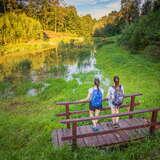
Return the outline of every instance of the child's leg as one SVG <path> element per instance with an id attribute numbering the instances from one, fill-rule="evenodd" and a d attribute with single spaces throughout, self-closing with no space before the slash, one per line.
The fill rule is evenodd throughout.
<path id="1" fill-rule="evenodd" d="M 119 122 L 119 117 L 115 117 L 116 124 L 117 123 Z M 119 112 L 119 108 L 116 108 L 116 114 L 120 113 Z"/>
<path id="2" fill-rule="evenodd" d="M 91 118 L 94 117 L 94 111 L 90 110 L 89 109 L 89 114 Z M 96 126 L 96 124 L 95 120 L 92 120 L 93 126 L 97 127 Z"/>
<path id="3" fill-rule="evenodd" d="M 111 107 L 111 110 L 112 114 L 116 114 L 116 108 L 115 107 Z M 112 120 L 113 124 L 116 124 L 116 118 L 118 117 L 112 117 Z"/>
<path id="4" fill-rule="evenodd" d="M 96 109 L 95 112 L 95 117 L 98 116 L 99 116 L 100 112 L 100 110 Z M 98 121 L 99 120 L 95 120 L 96 125 L 97 125 Z"/>

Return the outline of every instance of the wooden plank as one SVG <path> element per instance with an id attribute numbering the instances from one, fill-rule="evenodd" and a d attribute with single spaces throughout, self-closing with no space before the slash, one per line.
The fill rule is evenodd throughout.
<path id="1" fill-rule="evenodd" d="M 86 126 L 80 126 L 80 134 L 84 134 L 86 131 Z M 88 146 L 89 142 L 88 139 L 82 138 L 85 144 L 85 146 Z"/>
<path id="2" fill-rule="evenodd" d="M 64 128 L 62 130 L 62 134 L 63 138 L 65 136 L 71 136 L 72 135 L 71 130 L 72 129 Z M 71 145 L 72 144 L 72 140 L 70 139 L 71 140 L 63 141 L 63 144 L 67 144 Z"/>
<path id="3" fill-rule="evenodd" d="M 145 125 L 138 125 L 132 126 L 125 128 L 116 128 L 105 131 L 107 130 L 104 131 L 94 132 L 92 132 L 79 135 L 77 135 L 77 138 L 89 137 L 94 136 L 106 134 L 112 133 L 122 130 L 132 130 L 145 127 L 147 127 L 151 124 L 147 124 Z M 64 139 L 62 140 L 66 140 L 71 139 L 74 137 L 72 136 L 67 136 L 62 138 Z"/>
<path id="4" fill-rule="evenodd" d="M 133 131 L 131 130 L 125 130 L 127 134 L 128 135 L 130 140 L 134 139 L 133 138 L 132 134 L 133 136 Z M 124 126 L 129 127 L 130 127 L 130 124 L 128 123 L 128 119 L 124 119 L 123 122 Z"/>
<path id="5" fill-rule="evenodd" d="M 96 136 L 88 137 L 91 145 L 91 146 L 96 147 L 98 143 L 99 144 L 98 140 L 98 141 Z M 94 133 L 95 131 L 92 130 L 90 125 L 87 125 L 86 128 L 85 128 L 86 130 L 85 131 L 86 133 Z M 96 131 L 97 132 L 97 131 Z M 86 137 L 85 138 L 86 138 Z"/>
<path id="6" fill-rule="evenodd" d="M 111 134 L 103 134 L 105 135 L 101 135 L 103 139 L 104 143 L 104 145 L 109 145 L 113 143 L 113 140 L 112 140 L 114 136 Z M 107 130 L 108 129 L 109 131 L 108 124 L 105 123 L 112 123 L 110 122 L 103 122 L 101 126 L 103 130 Z M 106 125 L 105 126 L 105 124 L 106 124 Z"/>
<path id="7" fill-rule="evenodd" d="M 83 139 L 87 147 L 88 146 L 92 146 L 93 145 L 92 138 L 93 137 L 84 137 Z M 81 130 L 80 128 L 81 132 L 81 134 L 88 133 L 92 131 L 88 129 L 87 126 L 81 126 Z"/>
<path id="8" fill-rule="evenodd" d="M 143 134 L 145 136 L 149 135 L 149 127 L 144 127 L 146 128 L 140 128 L 139 130 L 140 134 Z M 135 121 L 140 124 L 147 124 L 150 123 L 145 120 L 146 119 L 140 118 L 136 118 Z"/>
<path id="9" fill-rule="evenodd" d="M 130 127 L 128 126 L 127 126 L 123 119 L 121 120 L 119 120 L 119 124 L 121 128 L 124 127 Z M 124 137 L 128 140 L 130 139 L 128 132 L 128 130 L 124 130 L 120 132 L 123 132 Z"/>
<path id="10" fill-rule="evenodd" d="M 144 136 L 148 136 L 149 134 L 149 127 L 146 127 L 139 129 L 140 131 L 143 135 Z M 138 120 L 140 124 L 149 124 L 151 122 L 146 122 L 148 121 L 143 118 L 136 118 L 135 120 L 138 124 Z"/>
<path id="11" fill-rule="evenodd" d="M 113 133 L 112 132 L 110 136 L 111 140 L 111 144 L 114 144 L 119 142 L 119 140 L 118 140 L 116 135 Z M 109 130 L 114 129 L 112 125 L 112 123 L 105 123 L 105 127 L 109 129 L 106 130 Z"/>
<path id="12" fill-rule="evenodd" d="M 102 146 L 107 145 L 108 135 L 98 135 L 96 136 L 99 143 L 98 142 L 97 146 Z M 99 123 L 100 130 L 99 131 L 105 130 L 108 129 L 104 127 L 104 122 L 100 124 Z"/>
<path id="13" fill-rule="evenodd" d="M 102 136 L 103 135 L 98 135 L 96 136 L 98 143 L 97 142 L 96 146 L 102 146 L 106 144 Z"/>
<path id="14" fill-rule="evenodd" d="M 57 131 L 55 129 L 52 133 L 52 143 L 56 146 L 60 145 L 59 144 L 57 135 Z"/>
<path id="15" fill-rule="evenodd" d="M 131 139 L 136 139 L 142 137 L 142 135 L 138 133 L 140 132 L 136 131 L 139 129 L 134 128 L 136 129 L 133 129 L 131 133 L 132 133 L 132 137 L 134 137 Z M 131 118 L 133 119 L 128 119 L 128 122 L 130 126 L 135 126 L 133 125 L 139 124 L 139 120 L 138 123 L 135 121 L 135 118 Z"/>
<path id="16" fill-rule="evenodd" d="M 59 144 L 59 146 L 62 146 L 63 145 L 63 141 L 61 139 L 63 134 L 62 133 L 62 129 L 59 129 L 55 132 L 57 132 L 57 137 Z"/>
<path id="17" fill-rule="evenodd" d="M 145 134 L 140 130 L 141 128 L 136 129 L 134 125 L 143 125 L 147 124 L 150 125 L 150 123 L 145 121 L 145 119 L 141 118 L 132 118 L 134 119 L 129 119 L 119 120 L 120 128 L 115 132 L 108 133 L 100 135 L 96 135 L 98 134 L 98 132 L 93 132 L 91 128 L 92 127 L 88 125 L 86 126 L 81 126 L 77 127 L 77 141 L 79 146 L 85 146 L 89 147 L 90 146 L 94 147 L 110 145 L 119 144 L 125 143 L 130 141 L 140 139 L 145 137 Z M 60 146 L 65 144 L 64 141 L 61 141 L 61 138 L 65 136 L 69 136 L 72 137 L 71 130 L 69 129 L 58 129 L 60 130 L 55 130 L 52 134 L 54 139 L 53 141 L 54 145 L 56 143 L 60 145 Z M 111 124 L 111 122 L 104 122 L 102 124 L 101 122 L 102 130 L 99 131 L 99 134 L 102 131 L 113 131 L 115 130 Z M 91 137 L 80 137 L 80 135 L 82 135 L 86 134 L 87 132 L 90 136 L 90 133 L 95 134 L 93 137 L 91 134 Z M 128 127 L 132 127 L 133 125 L 133 130 L 120 130 Z M 71 139 L 73 138 L 70 138 L 70 141 L 66 140 L 66 143 L 71 144 Z M 57 137 L 57 138 L 53 136 L 56 135 Z"/>
<path id="18" fill-rule="evenodd" d="M 98 142 L 96 136 L 91 136 L 93 137 L 84 137 L 84 140 L 87 146 L 90 146 L 95 147 Z M 91 128 L 91 126 L 87 125 L 83 128 L 83 131 L 84 135 L 86 133 L 93 133 L 93 132 Z"/>
<path id="19" fill-rule="evenodd" d="M 77 138 L 78 146 L 86 146 L 86 144 L 84 138 L 79 138 L 78 140 Z M 83 126 L 79 126 L 78 128 L 77 126 L 77 133 L 78 135 L 83 133 L 82 130 L 83 130 Z"/>
<path id="20" fill-rule="evenodd" d="M 116 143 L 123 142 L 123 139 L 121 135 L 120 136 L 120 131 L 116 131 L 118 132 L 114 132 L 112 133 L 116 138 L 118 142 Z M 115 129 L 114 128 L 110 123 L 111 129 Z"/>
<path id="21" fill-rule="evenodd" d="M 121 138 L 122 140 L 122 142 L 128 141 L 129 138 L 125 131 L 126 130 L 121 130 L 117 132 Z M 121 122 L 124 120 L 119 120 L 119 124 L 120 128 L 123 128 L 125 126 L 122 126 Z"/>
<path id="22" fill-rule="evenodd" d="M 110 134 L 111 135 L 110 139 L 111 137 L 110 142 L 108 145 L 113 145 L 125 142 L 126 141 L 127 141 L 129 140 L 125 138 L 127 137 L 127 138 L 129 137 L 125 135 L 127 134 L 124 133 L 124 131 L 120 131 Z M 113 123 L 108 123 L 108 125 L 109 129 L 113 129 L 112 124 Z M 120 121 L 122 121 L 121 119 Z M 108 133 L 107 135 L 109 135 Z"/>
<path id="23" fill-rule="evenodd" d="M 139 138 L 139 135 L 137 133 L 136 128 L 131 130 L 132 139 L 133 139 L 136 138 L 134 139 Z M 132 126 L 137 125 L 134 120 L 136 118 L 131 118 L 133 119 L 127 119 L 127 124 L 128 122 L 129 126 Z"/>
<path id="24" fill-rule="evenodd" d="M 139 128 L 134 130 L 137 137 L 139 138 L 140 137 L 144 137 L 144 133 L 142 132 L 143 128 Z M 135 126 L 135 124 L 143 125 L 144 123 L 140 121 L 142 120 L 135 118 L 131 120 L 131 124 L 132 122 Z"/>

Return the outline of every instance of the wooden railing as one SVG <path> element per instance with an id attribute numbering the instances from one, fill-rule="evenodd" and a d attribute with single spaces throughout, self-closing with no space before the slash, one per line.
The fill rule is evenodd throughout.
<path id="1" fill-rule="evenodd" d="M 65 111 L 64 113 L 60 113 L 56 115 L 59 116 L 64 116 L 67 118 L 65 119 L 70 119 L 70 115 L 76 114 L 87 113 L 88 111 L 88 110 L 72 111 L 70 111 L 70 105 L 77 104 L 77 105 L 80 104 L 85 104 L 90 102 L 88 101 L 76 101 L 72 102 L 57 102 L 56 104 L 58 105 L 65 106 Z M 139 93 L 135 93 L 133 94 L 128 94 L 123 97 L 126 98 L 130 98 L 130 102 L 129 104 L 121 105 L 120 108 L 128 108 L 128 111 L 133 111 L 135 106 L 139 105 L 141 103 L 139 102 L 136 103 L 135 101 L 135 97 L 137 96 L 141 96 L 143 94 Z M 103 107 L 102 111 L 103 110 L 108 110 L 111 108 L 107 106 L 108 107 Z M 70 123 L 66 123 L 67 128 L 70 128 Z M 106 97 L 104 100 L 103 98 L 103 101 L 107 101 Z M 132 118 L 132 115 L 129 115 L 129 118 Z"/>
<path id="2" fill-rule="evenodd" d="M 153 134 L 156 128 L 156 125 L 160 125 L 160 122 L 157 122 L 158 113 L 160 110 L 160 108 L 155 108 L 153 109 L 140 110 L 125 112 L 126 113 L 113 114 L 101 116 L 94 117 L 90 118 L 91 117 L 84 118 L 70 119 L 62 120 L 61 123 L 66 124 L 72 124 L 72 135 L 67 136 L 63 136 L 62 139 L 63 140 L 72 140 L 72 144 L 73 146 L 77 145 L 77 138 L 89 137 L 91 136 L 102 135 L 111 133 L 123 130 L 127 130 L 136 129 L 142 128 L 149 127 L 149 130 L 150 134 Z M 78 122 L 82 122 L 94 120 L 98 120 L 103 119 L 115 117 L 129 116 L 133 117 L 132 116 L 136 114 L 149 113 L 147 112 L 151 112 L 152 114 L 149 122 L 145 124 L 141 125 L 130 126 L 128 127 L 116 128 L 114 129 L 101 131 L 89 133 L 81 134 L 78 135 L 77 132 L 77 124 Z"/>

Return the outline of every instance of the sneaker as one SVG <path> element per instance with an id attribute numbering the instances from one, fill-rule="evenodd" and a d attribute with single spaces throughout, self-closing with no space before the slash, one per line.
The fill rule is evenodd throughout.
<path id="1" fill-rule="evenodd" d="M 117 122 L 114 126 L 115 128 L 119 128 L 120 126 Z"/>
<path id="2" fill-rule="evenodd" d="M 94 126 L 91 126 L 91 127 L 94 132 L 99 130 L 99 128 Z"/>
<path id="3" fill-rule="evenodd" d="M 114 128 L 118 128 L 117 124 L 116 123 L 114 124 L 113 125 Z"/>
<path id="4" fill-rule="evenodd" d="M 102 130 L 104 128 L 100 125 L 99 125 L 95 127 L 99 130 Z"/>

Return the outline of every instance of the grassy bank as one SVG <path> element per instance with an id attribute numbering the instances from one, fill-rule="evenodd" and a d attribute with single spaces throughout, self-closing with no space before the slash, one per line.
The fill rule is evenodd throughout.
<path id="1" fill-rule="evenodd" d="M 0 45 L 0 53 L 1 59 L 2 57 L 7 55 L 10 56 L 15 56 L 15 57 L 19 55 L 24 55 L 29 53 L 33 53 L 32 54 L 40 51 L 47 50 L 49 49 L 58 47 L 58 44 L 62 41 L 66 43 L 70 42 L 70 40 L 77 40 L 81 42 L 83 41 L 83 38 L 77 37 L 76 35 L 69 33 L 61 33 L 57 32 L 57 33 L 50 31 L 45 31 L 44 33 L 45 35 L 43 40 L 31 40 L 26 42 L 16 43 L 11 43 L 4 45 Z"/>
<path id="2" fill-rule="evenodd" d="M 15 98 L 1 100 L 0 105 L 0 149 L 0 159 L 14 160 L 32 160 L 30 159 L 38 160 L 68 160 L 73 159 L 90 160 L 88 159 L 97 160 L 105 159 L 110 160 L 116 159 L 121 160 L 128 160 L 143 159 L 148 160 L 152 159 L 156 160 L 160 159 L 159 150 L 160 152 L 160 134 L 150 139 L 146 139 L 143 143 L 139 142 L 129 144 L 128 147 L 122 149 L 118 148 L 113 150 L 83 149 L 79 149 L 73 153 L 69 147 L 59 148 L 53 147 L 51 143 L 51 133 L 53 129 L 63 127 L 63 125 L 59 124 L 59 119 L 54 115 L 59 112 L 63 111 L 63 107 L 55 106 L 54 102 L 56 101 L 77 100 L 85 97 L 89 87 L 91 87 L 94 74 L 91 73 L 87 74 L 83 74 L 75 75 L 75 77 L 79 77 L 84 84 L 80 85 L 74 80 L 67 82 L 61 79 L 49 79 L 44 82 L 50 84 L 42 93 L 35 97 L 30 97 L 26 96 L 24 90 L 34 86 L 28 82 L 16 85 L 13 87 L 16 91 L 17 95 Z M 118 74 L 125 89 L 126 93 L 138 92 L 143 93 L 143 98 L 141 98 L 142 104 L 139 108 L 148 108 L 158 106 L 160 106 L 159 100 L 160 94 L 159 89 L 160 91 L 160 63 L 156 63 L 140 55 L 132 55 L 119 47 L 114 43 L 109 43 L 97 49 L 96 57 L 97 61 L 97 67 L 102 71 L 103 75 L 112 80 L 113 75 Z M 87 108 L 87 106 L 82 106 L 83 108 Z"/>

